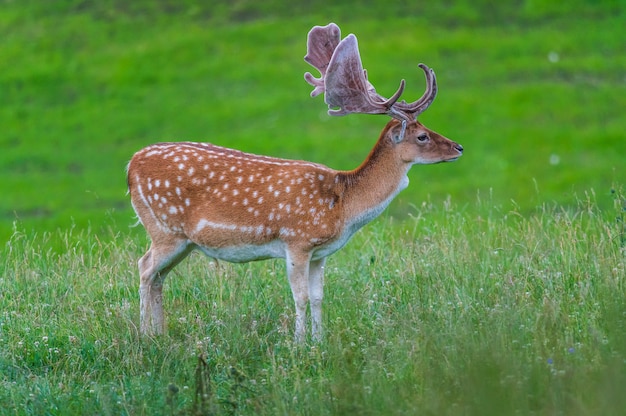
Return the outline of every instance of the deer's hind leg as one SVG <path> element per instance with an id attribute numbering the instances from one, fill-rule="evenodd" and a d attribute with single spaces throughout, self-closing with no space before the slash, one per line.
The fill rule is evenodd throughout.
<path id="1" fill-rule="evenodd" d="M 141 258 L 138 263 L 140 278 L 139 294 L 140 298 L 140 329 L 141 333 L 150 335 L 163 333 L 165 328 L 162 293 L 163 283 L 167 274 L 193 250 L 194 246 L 186 239 L 175 239 L 165 243 L 161 242 L 157 244 L 153 241 L 148 251 Z"/>

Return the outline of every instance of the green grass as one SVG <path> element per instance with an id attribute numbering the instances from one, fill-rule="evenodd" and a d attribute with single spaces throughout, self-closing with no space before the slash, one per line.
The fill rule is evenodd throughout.
<path id="1" fill-rule="evenodd" d="M 466 155 L 454 165 L 413 168 L 410 186 L 390 207 L 395 216 L 404 216 L 426 199 L 442 203 L 448 196 L 469 207 L 477 194 L 491 194 L 497 204 L 510 208 L 512 199 L 524 214 L 547 201 L 571 207 L 589 190 L 608 196 L 612 186 L 624 183 L 625 172 L 623 138 L 626 95 L 622 28 L 626 20 L 623 1 L 552 1 L 486 2 L 395 3 L 371 1 L 355 5 L 349 2 L 310 2 L 283 4 L 277 1 L 257 2 L 127 1 L 90 2 L 65 0 L 52 2 L 6 1 L 0 2 L 0 126 L 0 176 L 0 239 L 6 241 L 16 220 L 27 230 L 48 231 L 71 228 L 105 231 L 112 220 L 122 228 L 133 222 L 125 187 L 124 168 L 135 150 L 158 141 L 185 140 L 207 141 L 248 151 L 282 157 L 313 160 L 340 169 L 353 169 L 365 158 L 386 122 L 384 117 L 358 116 L 329 118 L 321 98 L 311 99 L 301 74 L 311 69 L 304 61 L 306 32 L 314 25 L 336 21 L 345 31 L 358 34 L 365 67 L 381 94 L 391 94 L 402 77 L 407 79 L 406 99 L 416 99 L 425 87 L 417 63 L 424 62 L 436 70 L 440 86 L 438 98 L 420 121 L 465 146 Z"/>
<path id="2" fill-rule="evenodd" d="M 412 218 L 398 225 L 386 217 L 361 233 L 326 265 L 325 341 L 298 347 L 292 343 L 293 305 L 281 260 L 237 265 L 211 263 L 200 255 L 192 255 L 167 278 L 165 300 L 169 333 L 155 339 L 139 337 L 136 260 L 145 248 L 145 240 L 112 230 L 102 236 L 90 231 L 53 233 L 33 236 L 16 229 L 3 253 L 0 305 L 0 400 L 3 414 L 190 414 L 203 409 L 193 401 L 200 387 L 208 392 L 203 414 L 376 414 L 489 415 L 518 414 L 619 415 L 626 405 L 622 389 L 626 379 L 626 313 L 624 200 L 616 195 L 613 209 L 601 212 L 591 197 L 572 211 L 544 207 L 528 218 L 515 211 L 501 212 L 488 201 L 477 202 L 488 216 L 473 217 L 452 204 L 420 207 Z M 48 249 L 55 238 L 64 249 L 58 252 Z M 198 356 L 205 357 L 206 366 L 198 364 Z"/>

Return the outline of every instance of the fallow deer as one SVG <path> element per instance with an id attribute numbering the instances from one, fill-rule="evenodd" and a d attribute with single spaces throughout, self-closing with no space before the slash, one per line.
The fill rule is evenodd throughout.
<path id="1" fill-rule="evenodd" d="M 378 216 L 399 192 L 409 184 L 407 173 L 413 164 L 429 164 L 455 160 L 462 155 L 462 146 L 430 130 L 417 121 L 417 116 L 427 109 L 435 97 L 437 88 L 434 72 L 423 64 L 419 65 L 425 73 L 427 88 L 422 97 L 413 103 L 397 102 L 406 85 L 403 79 L 397 92 L 389 100 L 377 94 L 361 64 L 356 37 L 352 34 L 341 40 L 339 27 L 332 23 L 324 27 L 316 26 L 308 33 L 306 61 L 319 70 L 321 78 L 305 73 L 305 80 L 314 87 L 311 97 L 323 93 L 331 115 L 343 115 L 351 113 L 386 114 L 393 118 L 385 127 L 366 160 L 355 170 L 340 171 L 315 163 L 254 155 L 205 143 L 180 142 L 154 144 L 137 152 L 128 165 L 127 177 L 132 206 L 151 239 L 150 248 L 138 262 L 140 277 L 140 332 L 149 334 L 164 332 L 162 288 L 166 275 L 193 250 L 197 249 L 214 258 L 236 263 L 273 258 L 284 258 L 289 282 L 295 303 L 295 338 L 299 343 L 306 338 L 306 309 L 309 302 L 312 318 L 312 338 L 318 341 L 322 335 L 322 307 L 324 265 L 327 257 L 343 247 L 355 232 Z"/>

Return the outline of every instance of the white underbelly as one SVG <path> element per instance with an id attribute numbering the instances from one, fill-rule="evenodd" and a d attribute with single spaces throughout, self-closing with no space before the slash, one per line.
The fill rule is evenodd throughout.
<path id="1" fill-rule="evenodd" d="M 286 258 L 286 253 L 285 244 L 280 240 L 274 240 L 268 243 L 257 245 L 244 245 L 229 247 L 214 248 L 212 247 L 197 246 L 200 251 L 212 258 L 235 263 L 242 263 L 273 258 Z"/>

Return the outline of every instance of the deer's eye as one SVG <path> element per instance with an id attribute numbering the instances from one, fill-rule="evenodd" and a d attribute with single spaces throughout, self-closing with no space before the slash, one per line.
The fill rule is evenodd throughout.
<path id="1" fill-rule="evenodd" d="M 417 138 L 418 142 L 423 143 L 427 142 L 429 139 L 428 135 L 425 133 L 418 135 Z"/>

